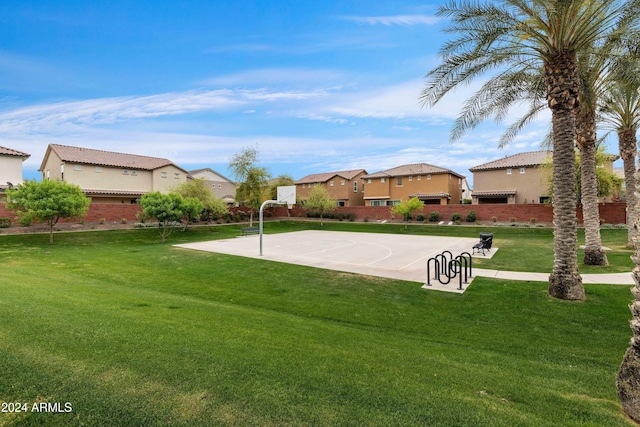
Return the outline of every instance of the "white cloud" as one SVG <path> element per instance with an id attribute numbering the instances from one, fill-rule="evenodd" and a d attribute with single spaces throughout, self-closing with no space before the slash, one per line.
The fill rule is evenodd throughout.
<path id="1" fill-rule="evenodd" d="M 427 25 L 433 25 L 439 23 L 443 19 L 430 15 L 419 14 L 415 15 L 402 15 L 380 16 L 346 16 L 341 18 L 363 24 L 372 25 L 381 25 L 388 26 L 397 25 L 404 26 Z"/>
<path id="2" fill-rule="evenodd" d="M 335 81 L 344 77 L 342 73 L 332 70 L 301 68 L 265 68 L 263 69 L 253 69 L 227 75 L 214 77 L 205 80 L 201 83 L 208 85 L 229 86 L 249 86 L 260 87 L 276 85 L 285 85 L 289 86 L 303 84 L 307 86 L 320 83 L 324 85 L 326 82 Z"/>

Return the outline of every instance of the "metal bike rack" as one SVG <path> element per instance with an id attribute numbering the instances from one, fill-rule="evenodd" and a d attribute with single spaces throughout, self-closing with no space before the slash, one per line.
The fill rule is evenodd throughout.
<path id="1" fill-rule="evenodd" d="M 445 250 L 441 253 L 431 258 L 427 262 L 427 281 L 426 285 L 431 286 L 431 270 L 432 264 L 434 270 L 433 279 L 438 281 L 445 286 L 450 283 L 452 279 L 458 278 L 459 284 L 459 290 L 463 289 L 462 284 L 468 284 L 468 280 L 472 277 L 472 257 L 468 252 L 464 252 L 454 258 L 450 251 Z"/>

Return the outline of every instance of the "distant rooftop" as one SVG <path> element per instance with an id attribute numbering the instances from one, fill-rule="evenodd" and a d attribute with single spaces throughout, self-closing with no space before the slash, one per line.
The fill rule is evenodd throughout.
<path id="1" fill-rule="evenodd" d="M 86 148 L 54 144 L 50 144 L 49 149 L 57 154 L 62 161 L 75 163 L 127 168 L 127 169 L 148 170 L 154 170 L 164 166 L 172 165 L 181 169 L 168 159 L 146 156 L 113 152 Z"/>
<path id="2" fill-rule="evenodd" d="M 552 151 L 548 151 L 544 151 L 524 152 L 509 156 L 473 167 L 469 168 L 469 171 L 474 172 L 479 171 L 512 168 L 538 166 L 544 163 L 548 157 L 552 156 Z"/>
<path id="3" fill-rule="evenodd" d="M 340 171 L 334 172 L 330 172 L 315 174 L 311 174 L 304 177 L 299 180 L 295 181 L 295 184 L 318 183 L 322 182 L 326 182 L 332 178 L 338 176 L 345 179 L 350 180 L 357 176 L 359 174 L 367 171 L 363 169 L 357 169 L 355 170 Z"/>
<path id="4" fill-rule="evenodd" d="M 20 157 L 27 159 L 26 158 L 30 157 L 30 155 L 26 153 L 22 152 L 12 149 L 6 147 L 0 146 L 0 155 L 4 155 Z"/>
<path id="5" fill-rule="evenodd" d="M 361 177 L 364 179 L 388 177 L 409 176 L 417 175 L 440 174 L 449 173 L 458 177 L 463 178 L 465 177 L 449 169 L 444 168 L 424 163 L 419 163 L 415 164 L 409 164 L 400 166 Z"/>

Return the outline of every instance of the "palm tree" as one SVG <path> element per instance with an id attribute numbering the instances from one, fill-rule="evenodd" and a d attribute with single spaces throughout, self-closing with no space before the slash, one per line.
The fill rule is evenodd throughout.
<path id="1" fill-rule="evenodd" d="M 546 87 L 545 95 L 552 117 L 554 207 L 554 267 L 549 279 L 549 295 L 564 299 L 584 299 L 584 288 L 577 267 L 576 193 L 575 184 L 575 161 L 574 142 L 576 134 L 575 111 L 579 104 L 578 53 L 588 51 L 598 40 L 611 34 L 613 30 L 623 31 L 625 26 L 615 27 L 622 17 L 629 16 L 639 10 L 640 1 L 625 2 L 620 0 L 501 0 L 485 4 L 465 1 L 452 1 L 439 9 L 438 15 L 451 18 L 452 23 L 448 31 L 457 34 L 457 38 L 446 43 L 441 50 L 444 62 L 426 75 L 427 84 L 420 97 L 424 105 L 433 106 L 452 89 L 488 71 L 499 69 L 530 70 L 541 69 Z"/>
<path id="2" fill-rule="evenodd" d="M 636 134 L 640 121 L 640 81 L 639 77 L 640 69 L 639 59 L 640 55 L 640 36 L 636 36 L 627 43 L 627 55 L 622 58 L 620 69 L 627 72 L 618 75 L 616 79 L 611 80 L 600 103 L 600 113 L 601 119 L 608 127 L 616 132 L 618 137 L 620 155 L 622 159 L 626 186 L 627 223 L 628 229 L 628 247 L 634 247 L 634 241 L 638 236 L 638 230 L 634 227 L 637 199 L 635 193 L 636 183 L 635 179 L 636 165 Z"/>

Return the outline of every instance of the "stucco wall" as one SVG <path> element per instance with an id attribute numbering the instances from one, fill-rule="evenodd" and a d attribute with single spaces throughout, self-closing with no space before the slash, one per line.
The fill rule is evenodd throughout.
<path id="1" fill-rule="evenodd" d="M 22 172 L 22 158 L 14 156 L 8 156 L 0 155 L 0 184 L 5 185 L 8 181 L 15 185 L 23 183 Z"/>
<path id="2" fill-rule="evenodd" d="M 516 190 L 515 201 L 516 204 L 539 203 L 540 197 L 544 196 L 548 196 L 548 180 L 546 171 L 539 168 L 531 167 L 524 168 L 524 173 L 520 173 L 520 168 L 512 168 L 511 174 L 507 174 L 507 169 L 474 172 L 474 192 Z M 478 198 L 474 198 L 475 204 Z"/>

